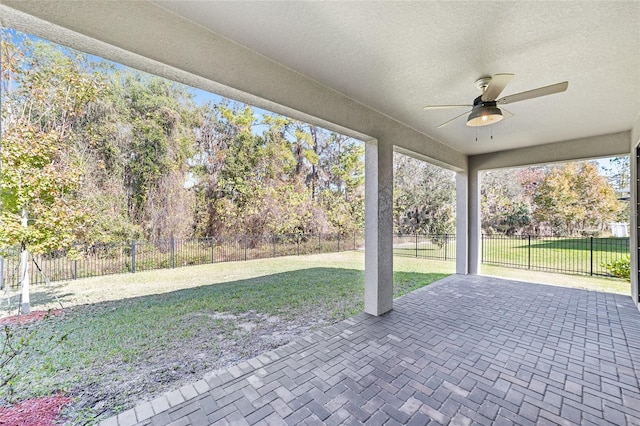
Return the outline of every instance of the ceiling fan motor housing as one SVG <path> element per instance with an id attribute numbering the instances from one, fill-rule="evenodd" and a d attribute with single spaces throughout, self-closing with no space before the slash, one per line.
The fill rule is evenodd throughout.
<path id="1" fill-rule="evenodd" d="M 467 119 L 467 126 L 473 127 L 477 127 L 495 124 L 503 119 L 502 111 L 497 106 L 497 101 L 483 101 L 481 95 L 473 101 L 473 108 Z"/>

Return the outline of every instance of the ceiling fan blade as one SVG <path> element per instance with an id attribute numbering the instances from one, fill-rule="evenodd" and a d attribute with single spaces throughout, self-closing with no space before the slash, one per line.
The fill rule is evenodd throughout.
<path id="1" fill-rule="evenodd" d="M 470 111 L 467 111 L 445 122 L 438 126 L 438 128 L 441 128 L 464 116 L 470 113 Z"/>
<path id="2" fill-rule="evenodd" d="M 495 101 L 499 104 L 508 104 L 521 101 L 563 92 L 567 90 L 568 86 L 568 82 L 567 81 L 555 84 L 519 93 L 507 96 Z"/>
<path id="3" fill-rule="evenodd" d="M 494 101 L 500 94 L 513 78 L 515 74 L 495 74 L 491 79 L 483 94 L 481 99 L 486 102 L 489 101 Z"/>
<path id="4" fill-rule="evenodd" d="M 502 107 L 500 107 L 501 112 L 502 111 L 504 118 L 509 118 L 514 116 L 515 115 L 511 112 Z"/>
<path id="5" fill-rule="evenodd" d="M 463 104 L 465 105 L 459 104 L 461 105 L 429 105 L 424 107 L 425 110 L 432 110 L 447 109 L 451 109 L 463 107 L 471 107 L 474 105 L 468 104 Z"/>

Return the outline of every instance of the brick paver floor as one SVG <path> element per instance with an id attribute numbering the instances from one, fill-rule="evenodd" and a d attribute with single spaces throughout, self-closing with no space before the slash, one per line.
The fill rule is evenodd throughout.
<path id="1" fill-rule="evenodd" d="M 304 339 L 229 368 L 211 373 L 198 382 L 183 387 L 105 421 L 101 425 L 160 425 L 259 424 L 263 425 L 296 424 L 383 424 L 522 425 L 547 424 L 640 425 L 640 314 L 628 296 L 594 292 L 475 276 L 451 276 L 443 280 L 396 300 L 394 311 L 380 317 L 360 315 L 314 333 Z"/>

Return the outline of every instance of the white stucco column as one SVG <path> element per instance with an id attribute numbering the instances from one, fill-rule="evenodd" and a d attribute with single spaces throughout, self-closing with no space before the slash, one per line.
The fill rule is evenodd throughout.
<path id="1" fill-rule="evenodd" d="M 480 212 L 481 214 L 480 193 L 481 177 L 479 171 L 474 168 L 470 168 L 467 175 L 468 203 L 467 209 L 468 213 L 468 274 L 476 275 L 480 273 L 481 249 L 481 223 Z"/>
<path id="2" fill-rule="evenodd" d="M 632 297 L 634 301 L 640 309 L 638 270 L 638 195 L 638 185 L 637 178 L 638 174 L 637 165 L 637 148 L 633 147 L 630 158 L 631 173 L 630 184 L 630 235 L 629 239 L 630 251 L 630 263 L 631 269 L 630 276 Z"/>
<path id="3" fill-rule="evenodd" d="M 468 214 L 468 176 L 466 172 L 457 172 L 456 175 L 456 274 L 468 274 Z"/>
<path id="4" fill-rule="evenodd" d="M 365 143 L 365 312 L 377 316 L 389 311 L 393 308 L 393 216 L 392 212 L 393 200 L 393 145 L 384 141 L 373 141 Z"/>

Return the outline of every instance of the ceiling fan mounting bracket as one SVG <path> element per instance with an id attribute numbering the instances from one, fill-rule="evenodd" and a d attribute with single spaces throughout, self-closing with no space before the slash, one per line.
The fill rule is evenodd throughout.
<path id="1" fill-rule="evenodd" d="M 490 77 L 482 77 L 475 81 L 475 86 L 484 93 L 485 90 L 488 86 L 492 78 Z"/>

